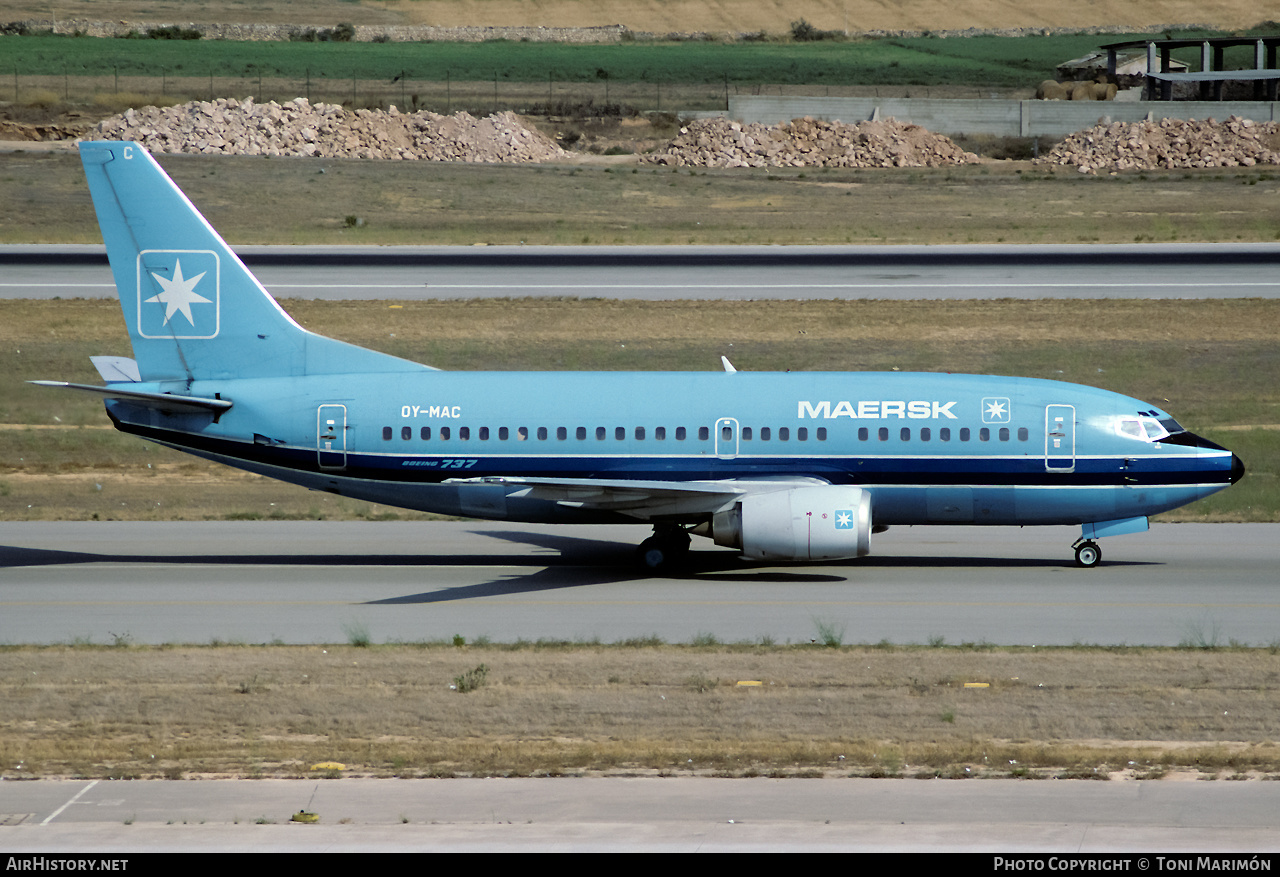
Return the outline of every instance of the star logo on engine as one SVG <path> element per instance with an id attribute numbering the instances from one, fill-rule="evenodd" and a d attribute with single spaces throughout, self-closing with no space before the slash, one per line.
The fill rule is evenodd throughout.
<path id="1" fill-rule="evenodd" d="M 214 251 L 186 250 L 181 251 L 147 250 L 138 255 L 138 333 L 147 338 L 184 339 L 205 339 L 217 337 L 220 321 L 220 261 Z"/>
<path id="2" fill-rule="evenodd" d="M 835 512 L 835 529 L 853 529 L 853 515 L 852 511 L 846 510 L 840 510 Z"/>
<path id="3" fill-rule="evenodd" d="M 985 397 L 982 401 L 982 423 L 1009 423 L 1011 419 L 1011 407 L 1008 397 Z"/>

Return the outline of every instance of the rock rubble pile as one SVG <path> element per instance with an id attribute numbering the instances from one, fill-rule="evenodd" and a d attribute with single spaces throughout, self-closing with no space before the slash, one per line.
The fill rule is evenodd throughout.
<path id="1" fill-rule="evenodd" d="M 677 166 L 730 167 L 930 167 L 977 162 L 977 156 L 961 149 L 947 137 L 932 133 L 917 125 L 901 123 L 893 119 L 863 122 L 856 125 L 821 121 L 805 117 L 772 126 L 757 123 L 743 124 L 720 118 L 698 120 L 683 128 L 667 148 L 648 159 L 655 163 Z"/>
<path id="2" fill-rule="evenodd" d="M 252 98 L 243 101 L 221 100 L 193 102 L 168 108 L 144 107 L 104 120 L 90 132 L 89 139 L 136 140 L 153 152 L 481 162 L 485 163 L 550 161 L 567 155 L 552 140 L 524 125 L 514 113 L 505 112 L 478 119 L 462 111 L 446 117 L 431 112 L 403 113 L 397 111 L 349 110 L 337 105 L 312 104 L 303 97 L 283 104 L 256 104 Z"/>
<path id="3" fill-rule="evenodd" d="M 1131 123 L 1102 123 L 1067 137 L 1039 162 L 1075 166 L 1082 173 L 1142 169 L 1253 166 L 1259 164 L 1280 164 L 1280 123 L 1272 122 L 1260 123 L 1232 116 L 1224 122 L 1169 119 Z"/>

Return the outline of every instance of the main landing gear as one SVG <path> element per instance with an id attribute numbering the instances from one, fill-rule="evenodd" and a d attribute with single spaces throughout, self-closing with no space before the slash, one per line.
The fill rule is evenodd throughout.
<path id="1" fill-rule="evenodd" d="M 1102 556 L 1100 548 L 1096 542 L 1082 538 L 1073 545 L 1075 552 L 1075 562 L 1078 567 L 1089 569 L 1094 568 L 1099 565 Z"/>
<path id="2" fill-rule="evenodd" d="M 688 552 L 691 540 L 687 531 L 676 525 L 656 525 L 654 534 L 639 545 L 637 549 L 637 557 L 643 567 L 651 571 L 660 571 L 669 569 L 682 563 Z"/>

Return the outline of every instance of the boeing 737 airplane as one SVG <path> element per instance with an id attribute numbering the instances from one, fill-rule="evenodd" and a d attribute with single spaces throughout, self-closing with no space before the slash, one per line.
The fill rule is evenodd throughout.
<path id="1" fill-rule="evenodd" d="M 201 457 L 320 491 L 421 511 L 522 522 L 637 523 L 655 527 L 638 554 L 654 570 L 681 560 L 694 533 L 762 561 L 821 561 L 866 556 L 872 532 L 894 524 L 1082 525 L 1074 556 L 1081 568 L 1099 564 L 1098 537 L 1146 531 L 1149 517 L 1219 491 L 1243 476 L 1243 463 L 1230 451 L 1186 431 L 1160 407 L 1107 390 L 1039 379 L 928 373 L 742 373 L 724 359 L 723 370 L 703 373 L 450 373 L 310 333 L 287 315 L 141 145 L 89 141 L 80 150 L 135 357 L 95 357 L 106 386 L 35 382 L 100 394 L 115 428 Z"/>

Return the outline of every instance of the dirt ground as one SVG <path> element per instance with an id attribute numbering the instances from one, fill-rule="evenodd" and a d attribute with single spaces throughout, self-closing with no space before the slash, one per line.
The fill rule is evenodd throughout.
<path id="1" fill-rule="evenodd" d="M 1275 5 L 1254 0 L 1090 0 L 1069 4 L 1029 4 L 1013 0 L 973 0 L 962 5 L 942 0 L 786 0 L 588 0 L 367 0 L 358 4 L 341 0 L 266 0 L 251 3 L 246 0 L 157 0 L 144 4 L 122 0 L 62 0 L 52 14 L 61 19 L 323 24 L 426 24 L 446 26 L 537 26 L 560 27 L 624 24 L 632 30 L 654 32 L 785 32 L 792 21 L 803 19 L 822 29 L 862 32 L 873 30 L 958 30 L 970 28 L 1079 28 L 1117 26 L 1139 29 L 1171 24 L 1203 24 L 1223 28 L 1245 28 L 1278 16 Z M 31 0 L 0 1 L 0 22 L 52 16 L 50 5 Z"/>

